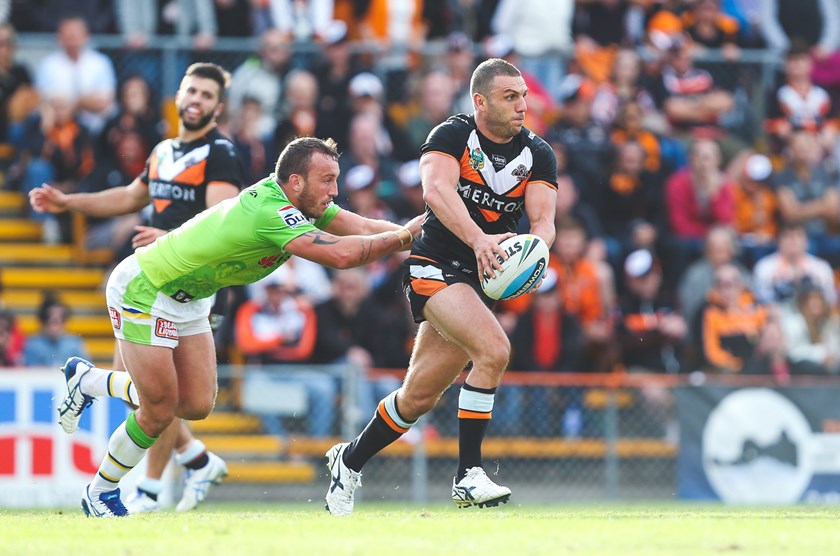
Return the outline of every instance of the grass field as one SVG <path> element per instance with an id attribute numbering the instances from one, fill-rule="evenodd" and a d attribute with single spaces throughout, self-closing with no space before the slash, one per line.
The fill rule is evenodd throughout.
<path id="1" fill-rule="evenodd" d="M 507 506 L 490 510 L 385 506 L 367 503 L 348 518 L 331 518 L 316 502 L 306 505 L 210 505 L 185 516 L 170 512 L 119 519 L 85 519 L 80 511 L 0 511 L 0 555 L 179 555 L 366 555 L 385 554 L 393 556 L 450 554 L 465 555 L 668 555 L 840 555 L 840 508 L 810 507 L 755 509 L 654 504 L 627 506 Z"/>

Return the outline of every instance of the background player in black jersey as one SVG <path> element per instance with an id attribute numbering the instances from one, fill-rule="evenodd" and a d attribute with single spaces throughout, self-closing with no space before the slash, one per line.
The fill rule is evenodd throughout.
<path id="1" fill-rule="evenodd" d="M 30 204 L 38 212 L 76 211 L 93 217 L 110 217 L 137 212 L 152 203 L 153 212 L 148 226 L 137 226 L 131 243 L 134 249 L 147 245 L 209 207 L 238 194 L 242 185 L 242 166 L 232 143 L 217 130 L 216 120 L 224 109 L 225 93 L 230 81 L 228 72 L 216 64 L 198 63 L 188 67 L 176 96 L 179 124 L 177 137 L 163 141 L 154 148 L 143 171 L 131 184 L 94 193 L 65 194 L 47 184 L 30 192 Z M 177 462 L 187 468 L 183 497 L 175 508 L 180 512 L 192 509 L 205 499 L 209 486 L 220 481 L 228 473 L 224 460 L 206 449 L 180 419 L 175 419 L 148 452 L 146 476 L 140 480 L 137 491 L 128 496 L 125 504 L 131 514 L 159 510 L 158 497 L 162 490 L 161 476 L 175 448 Z M 68 379 L 75 373 L 84 373 L 83 390 L 85 401 L 99 395 L 119 397 L 136 406 L 139 400 L 128 373 L 114 373 L 96 368 L 89 362 L 79 358 L 70 358 L 63 369 Z M 68 434 L 76 430 L 83 406 L 79 411 L 65 411 L 60 416 L 61 425 Z M 114 358 L 114 368 L 125 369 L 118 350 Z"/>
<path id="2" fill-rule="evenodd" d="M 451 494 L 458 507 L 495 506 L 510 499 L 511 490 L 490 480 L 482 468 L 481 445 L 492 412 L 494 397 L 510 357 L 510 342 L 490 309 L 493 302 L 482 293 L 479 278 L 485 272 L 493 276 L 498 268 L 497 257 L 505 257 L 498 243 L 512 235 L 524 211 L 530 220 L 530 231 L 552 245 L 555 235 L 556 159 L 547 143 L 524 127 L 527 87 L 518 69 L 502 59 L 490 59 L 477 66 L 470 83 L 475 114 L 453 116 L 433 130 L 422 148 L 421 175 L 427 210 L 422 236 L 415 243 L 406 264 L 405 288 L 415 321 L 421 323 L 403 387 L 383 399 L 369 424 L 352 442 L 336 444 L 327 453 L 331 482 L 326 495 L 326 507 L 334 516 L 352 513 L 355 489 L 359 486 L 362 466 L 378 452 L 407 432 L 419 417 L 433 408 L 442 394 L 471 360 L 472 364 L 459 397 L 459 463 Z"/>

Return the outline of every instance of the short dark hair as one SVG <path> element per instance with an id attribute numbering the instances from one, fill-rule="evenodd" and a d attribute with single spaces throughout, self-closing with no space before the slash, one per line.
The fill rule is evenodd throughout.
<path id="1" fill-rule="evenodd" d="M 470 85 L 470 95 L 477 93 L 487 96 L 491 85 L 495 77 L 499 76 L 520 77 L 521 73 L 518 68 L 505 60 L 498 58 L 491 58 L 479 64 L 472 74 Z"/>
<path id="2" fill-rule="evenodd" d="M 49 318 L 51 310 L 54 308 L 58 308 L 63 311 L 64 321 L 69 317 L 70 313 L 69 307 L 62 303 L 54 292 L 46 292 L 43 297 L 41 304 L 39 306 L 37 315 L 40 323 L 42 324 L 46 324 Z"/>
<path id="3" fill-rule="evenodd" d="M 224 103 L 226 96 L 226 92 L 231 82 L 231 76 L 229 72 L 217 64 L 204 62 L 199 62 L 193 64 L 188 67 L 181 82 L 181 87 L 188 77 L 199 77 L 214 80 L 219 86 L 219 101 Z"/>
<path id="4" fill-rule="evenodd" d="M 275 179 L 280 183 L 286 183 L 292 174 L 304 175 L 308 173 L 311 158 L 314 153 L 322 153 L 338 162 L 339 155 L 336 142 L 330 138 L 324 140 L 314 137 L 301 137 L 292 141 L 283 149 L 278 158 L 275 169 Z"/>

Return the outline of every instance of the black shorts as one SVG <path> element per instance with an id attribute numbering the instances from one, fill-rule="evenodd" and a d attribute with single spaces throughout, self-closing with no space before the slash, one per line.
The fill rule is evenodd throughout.
<path id="1" fill-rule="evenodd" d="M 430 297 L 447 286 L 457 283 L 465 283 L 473 288 L 487 307 L 491 310 L 495 301 L 484 294 L 476 278 L 468 275 L 451 265 L 440 263 L 430 258 L 417 255 L 411 255 L 402 263 L 405 265 L 403 283 L 404 291 L 409 302 L 413 318 L 415 323 L 422 323 L 425 319 L 422 314 L 426 303 Z"/>

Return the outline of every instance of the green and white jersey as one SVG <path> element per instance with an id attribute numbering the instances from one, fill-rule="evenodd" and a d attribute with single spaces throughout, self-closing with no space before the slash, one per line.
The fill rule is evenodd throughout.
<path id="1" fill-rule="evenodd" d="M 318 220 L 307 219 L 289 200 L 272 175 L 242 191 L 237 197 L 226 200 L 204 211 L 151 244 L 135 251 L 140 267 L 151 283 L 163 293 L 181 302 L 209 297 L 222 287 L 252 283 L 268 275 L 292 256 L 284 248 L 290 241 L 306 233 L 328 226 L 341 209 L 336 205 L 330 205 Z"/>

